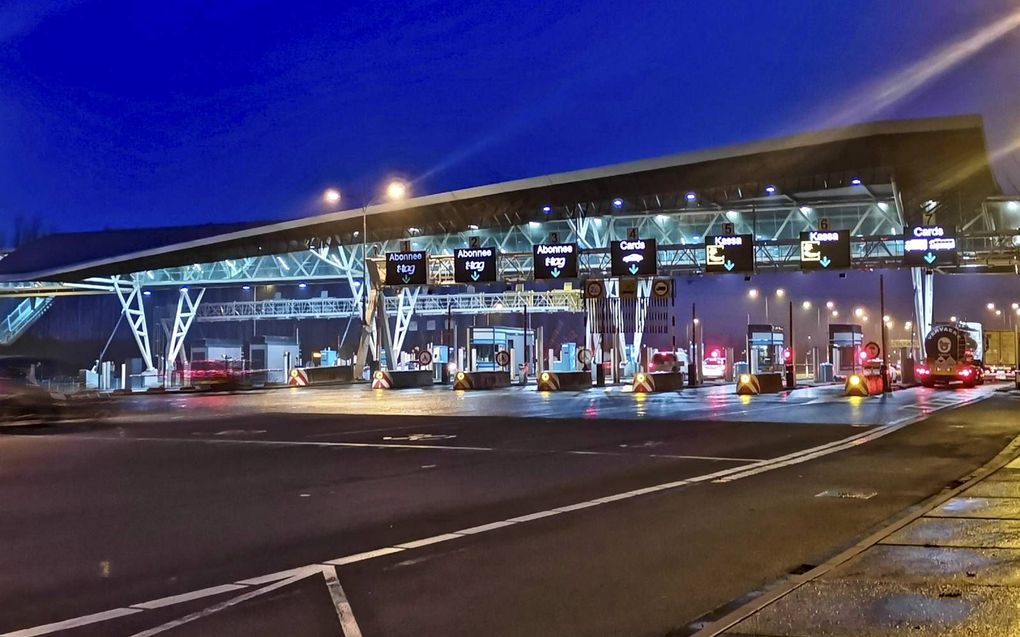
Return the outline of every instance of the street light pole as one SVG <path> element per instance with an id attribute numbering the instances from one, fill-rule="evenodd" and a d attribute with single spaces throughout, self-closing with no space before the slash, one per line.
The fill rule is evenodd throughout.
<path id="1" fill-rule="evenodd" d="M 883 394 L 891 391 L 888 375 L 888 357 L 887 330 L 885 318 L 884 274 L 880 274 L 880 313 L 882 318 L 881 323 L 881 342 L 882 358 L 881 369 Z"/>

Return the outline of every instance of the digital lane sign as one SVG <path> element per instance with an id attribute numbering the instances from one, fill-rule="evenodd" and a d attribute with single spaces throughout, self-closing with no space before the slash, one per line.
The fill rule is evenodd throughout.
<path id="1" fill-rule="evenodd" d="M 802 270 L 825 270 L 846 269 L 851 267 L 851 251 L 850 232 L 846 230 L 821 230 L 800 233 L 800 262 Z"/>
<path id="2" fill-rule="evenodd" d="M 735 235 L 705 236 L 705 271 L 711 273 L 738 272 L 742 273 L 753 272 L 755 261 L 754 238 L 751 234 Z"/>
<path id="3" fill-rule="evenodd" d="M 611 242 L 611 276 L 653 276 L 657 275 L 656 246 L 656 239 L 630 239 Z"/>
<path id="4" fill-rule="evenodd" d="M 496 249 L 491 247 L 479 248 L 459 248 L 454 251 L 454 280 L 458 283 L 474 283 L 495 282 L 497 278 L 497 260 Z"/>
<path id="5" fill-rule="evenodd" d="M 534 246 L 533 251 L 534 276 L 535 280 L 573 279 L 578 277 L 578 252 L 576 244 L 539 244 Z"/>
<path id="6" fill-rule="evenodd" d="M 385 285 L 399 286 L 404 285 L 426 285 L 428 277 L 427 256 L 426 251 L 407 251 L 405 252 L 394 252 L 386 253 L 386 264 Z"/>
<path id="7" fill-rule="evenodd" d="M 940 265 L 955 265 L 958 260 L 957 243 L 954 229 L 936 225 L 909 227 L 904 237 L 904 243 L 903 264 L 908 266 L 923 267 L 934 267 Z"/>

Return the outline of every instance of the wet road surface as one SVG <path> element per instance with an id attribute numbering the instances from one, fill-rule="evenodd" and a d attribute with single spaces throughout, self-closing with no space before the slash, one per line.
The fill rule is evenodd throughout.
<path id="1" fill-rule="evenodd" d="M 129 635 L 157 629 L 175 635 L 352 635 L 348 606 L 364 635 L 685 634 L 695 619 L 808 561 L 819 559 L 884 519 L 929 495 L 990 457 L 1020 430 L 1013 406 L 998 397 L 912 423 L 930 411 L 988 395 L 988 388 L 965 392 L 900 391 L 881 405 L 844 399 L 827 389 L 752 399 L 751 404 L 712 404 L 714 388 L 703 393 L 700 405 L 658 395 L 569 396 L 553 406 L 579 414 L 552 417 L 540 395 L 520 389 L 459 395 L 430 389 L 392 397 L 359 388 L 130 399 L 129 411 L 111 421 L 9 431 L 0 436 L 0 543 L 0 630 L 13 634 Z M 848 501 L 814 496 L 828 488 L 875 491 L 874 498 Z M 869 423 L 884 408 L 897 416 Z"/>

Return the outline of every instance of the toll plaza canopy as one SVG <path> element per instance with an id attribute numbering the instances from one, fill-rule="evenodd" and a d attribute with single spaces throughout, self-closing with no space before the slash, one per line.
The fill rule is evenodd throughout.
<path id="1" fill-rule="evenodd" d="M 667 207 L 684 209 L 686 193 L 697 193 L 696 209 L 763 203 L 798 192 L 831 193 L 831 197 L 844 196 L 854 188 L 892 185 L 902 205 L 904 223 L 921 223 L 924 214 L 937 214 L 941 225 L 958 225 L 989 197 L 1001 194 L 989 165 L 981 117 L 977 116 L 952 117 L 874 122 L 656 158 L 475 187 L 276 223 L 156 228 L 53 235 L 25 244 L 0 260 L 0 281 L 80 281 L 89 278 L 304 250 L 327 237 L 344 244 L 372 243 L 416 236 L 442 235 L 578 217 L 649 214 Z"/>

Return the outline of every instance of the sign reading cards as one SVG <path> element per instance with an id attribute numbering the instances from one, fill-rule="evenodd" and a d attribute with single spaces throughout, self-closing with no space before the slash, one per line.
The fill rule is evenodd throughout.
<path id="1" fill-rule="evenodd" d="M 386 253 L 386 266 L 385 285 L 427 285 L 428 270 L 427 265 L 427 253 L 423 251 L 404 251 Z"/>
<path id="2" fill-rule="evenodd" d="M 904 247 L 903 262 L 905 266 L 932 267 L 939 265 L 954 264 L 958 261 L 957 242 L 952 229 L 936 225 L 909 227 L 904 238 Z"/>
<path id="3" fill-rule="evenodd" d="M 705 236 L 705 246 L 706 272 L 714 273 L 721 272 L 754 272 L 754 237 L 750 234 L 737 235 Z"/>
<path id="4" fill-rule="evenodd" d="M 534 276 L 535 280 L 560 279 L 570 279 L 578 277 L 578 252 L 576 244 L 537 244 L 533 249 Z"/>
<path id="5" fill-rule="evenodd" d="M 656 247 L 656 239 L 628 239 L 620 241 L 612 241 L 611 246 L 611 276 L 653 276 L 657 274 Z"/>
<path id="6" fill-rule="evenodd" d="M 845 269 L 851 267 L 851 251 L 850 234 L 848 230 L 828 230 L 826 231 L 812 231 L 800 233 L 800 261 L 802 270 L 824 270 Z"/>
<path id="7" fill-rule="evenodd" d="M 496 266 L 496 249 L 491 247 L 459 248 L 455 250 L 454 259 L 454 282 L 461 283 L 495 282 L 497 277 Z"/>

